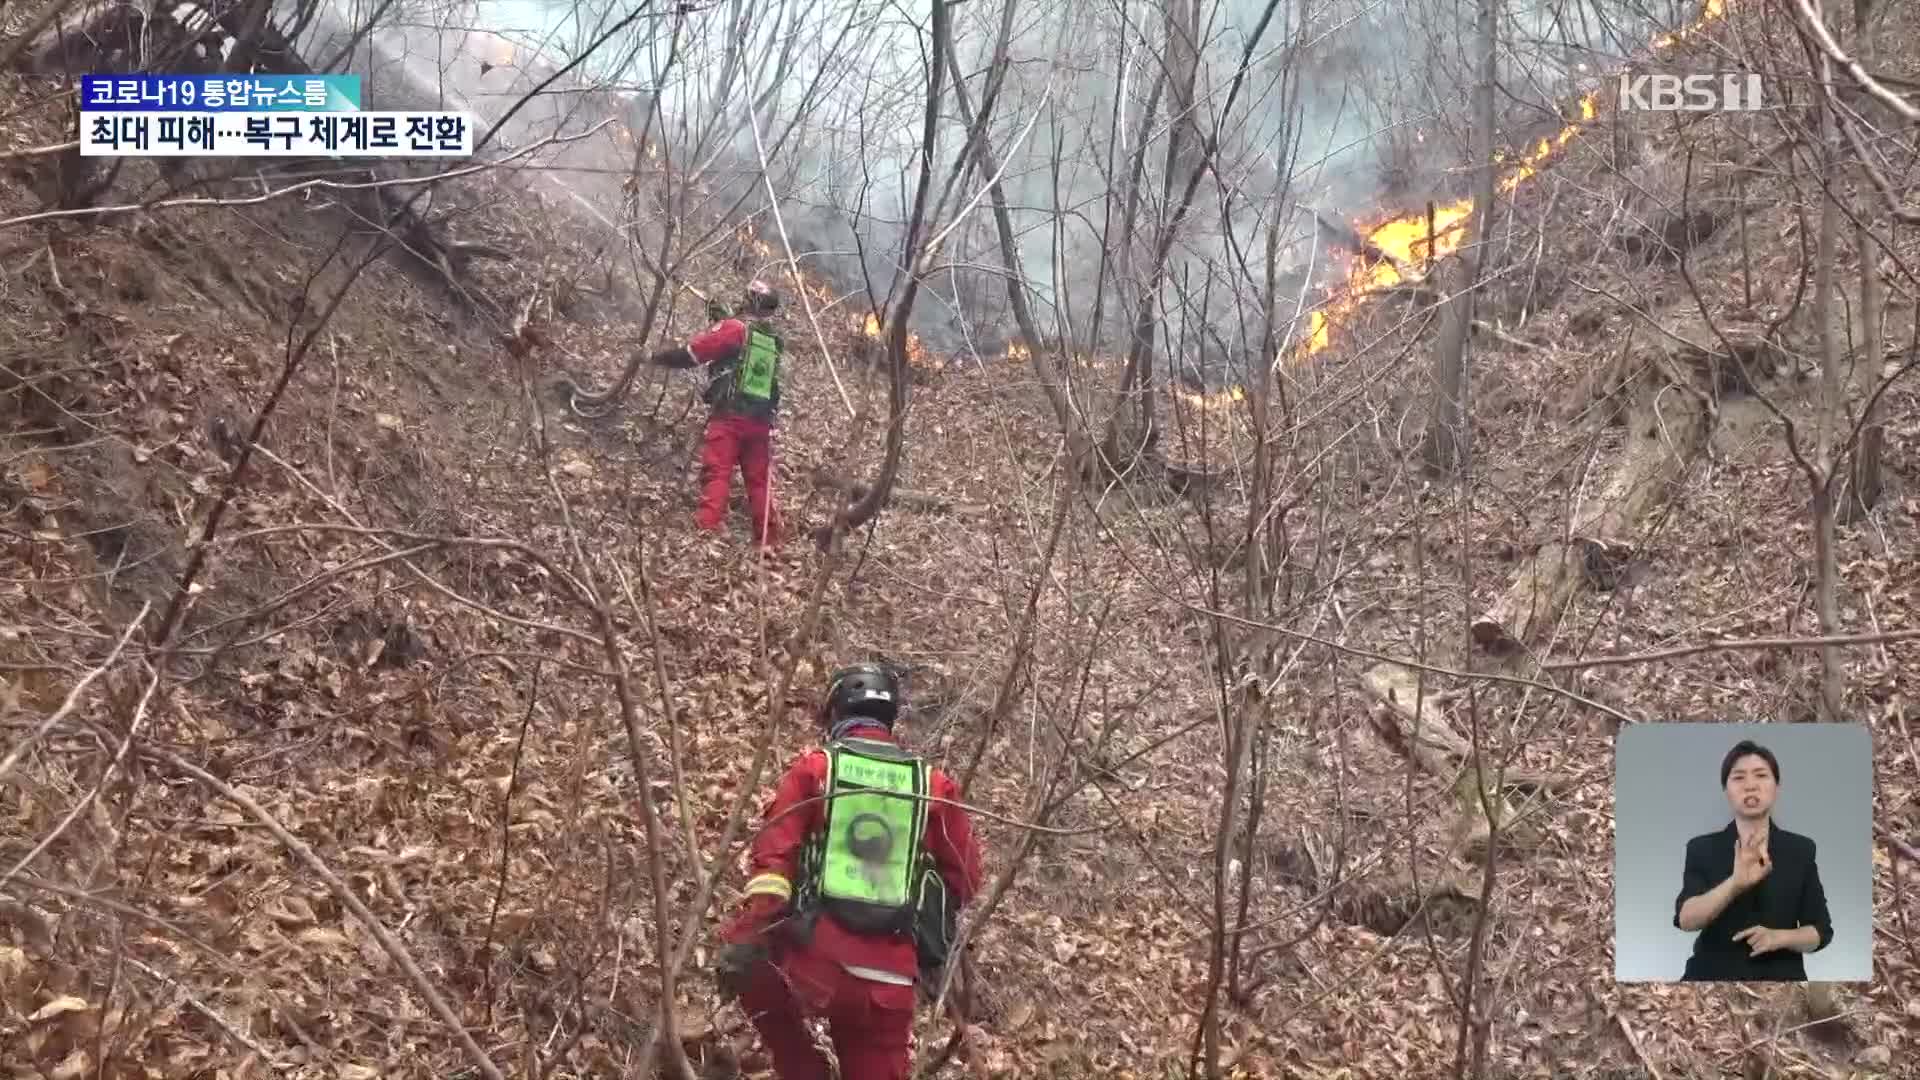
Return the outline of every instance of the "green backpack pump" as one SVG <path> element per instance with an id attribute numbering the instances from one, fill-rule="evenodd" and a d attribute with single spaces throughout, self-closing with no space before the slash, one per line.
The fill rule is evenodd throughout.
<path id="1" fill-rule="evenodd" d="M 832 739 L 825 748 L 828 760 L 825 824 L 804 847 L 794 907 L 805 925 L 821 910 L 830 913 L 846 928 L 857 933 L 898 935 L 914 941 L 923 982 L 938 976 L 946 962 L 957 927 L 957 912 L 952 907 L 946 885 L 924 843 L 930 805 L 932 767 L 915 753 L 891 742 L 853 737 Z"/>

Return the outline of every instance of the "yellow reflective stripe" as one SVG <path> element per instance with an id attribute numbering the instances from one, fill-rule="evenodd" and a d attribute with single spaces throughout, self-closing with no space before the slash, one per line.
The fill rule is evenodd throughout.
<path id="1" fill-rule="evenodd" d="M 749 880 L 744 890 L 747 895 L 764 894 L 778 895 L 783 899 L 791 899 L 793 889 L 787 877 L 773 873 L 763 873 Z"/>

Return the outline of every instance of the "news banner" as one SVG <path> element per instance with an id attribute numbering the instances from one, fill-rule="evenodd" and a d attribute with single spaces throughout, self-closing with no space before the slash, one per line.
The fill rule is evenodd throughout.
<path id="1" fill-rule="evenodd" d="M 362 111 L 360 75 L 170 75 L 134 74 L 82 76 L 78 139 L 82 156 L 121 157 L 472 157 L 476 140 L 473 115 L 459 111 Z"/>

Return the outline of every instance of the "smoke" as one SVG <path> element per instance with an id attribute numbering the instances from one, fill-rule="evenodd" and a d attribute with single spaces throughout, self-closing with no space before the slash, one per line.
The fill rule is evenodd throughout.
<path id="1" fill-rule="evenodd" d="M 1025 0 L 1015 12 L 1006 78 L 989 131 L 1018 247 L 1018 269 L 1044 333 L 1108 353 L 1125 352 L 1157 240 L 1186 194 L 1204 138 L 1219 134 L 1214 168 L 1200 176 L 1156 293 L 1146 293 L 1159 327 L 1157 349 L 1192 378 L 1214 378 L 1258 337 L 1271 252 L 1282 319 L 1343 275 L 1347 254 L 1329 248 L 1315 220 L 1372 220 L 1464 195 L 1466 107 L 1473 78 L 1473 5 L 1427 0 L 1335 0 L 1327 5 L 1265 0 Z M 715 209 L 738 203 L 763 239 L 776 241 L 768 184 L 794 252 L 845 299 L 830 315 L 858 318 L 899 293 L 925 120 L 927 11 L 873 0 L 726 0 L 704 6 L 663 4 L 606 43 L 557 94 L 524 110 L 502 134 L 509 146 L 616 115 L 635 132 L 647 123 L 680 167 L 700 170 Z M 348 69 L 370 72 L 374 91 L 419 106 L 455 98 L 490 119 L 632 10 L 607 0 L 562 5 L 545 0 L 477 0 L 410 7 L 366 38 Z M 965 131 L 949 84 L 937 128 L 930 227 L 944 230 L 965 207 L 966 220 L 948 234 L 921 291 L 911 327 L 937 350 L 998 349 L 1013 335 L 999 240 L 977 168 L 949 189 Z M 1560 125 L 1557 111 L 1584 78 L 1645 43 L 1655 21 L 1626 0 L 1503 4 L 1500 48 L 1502 131 L 1518 145 Z M 546 175 L 562 195 L 613 229 L 634 146 L 614 136 L 566 148 Z M 957 57 L 973 109 L 980 108 L 1004 7 L 966 4 L 951 8 Z M 1169 49 L 1169 12 L 1197 23 L 1191 107 L 1177 93 L 1178 48 Z M 335 0 L 308 37 L 343 42 L 378 0 Z M 1664 25 L 1684 23 L 1692 5 L 1660 0 Z M 772 168 L 763 178 L 754 130 Z M 1226 114 L 1235 74 L 1251 56 Z M 1123 230 L 1132 190 L 1134 226 Z"/>
<path id="2" fill-rule="evenodd" d="M 1197 72 L 1184 153 L 1168 160 L 1178 99 L 1162 74 L 1168 1 L 1114 0 L 1108 4 L 1025 5 L 1014 23 L 1008 76 L 990 132 L 1018 243 L 1019 270 L 1044 331 L 1107 352 L 1125 351 L 1156 236 L 1182 200 L 1196 160 L 1195 136 L 1221 132 L 1217 168 L 1201 176 L 1154 302 L 1162 352 L 1184 351 L 1185 368 L 1213 369 L 1257 339 L 1271 246 L 1283 319 L 1304 291 L 1308 304 L 1344 273 L 1345 255 L 1327 250 L 1313 215 L 1369 220 L 1464 195 L 1465 108 L 1471 86 L 1472 8 L 1412 1 L 1392 6 L 1352 2 L 1315 8 L 1304 23 L 1297 4 L 1275 4 L 1226 115 L 1227 95 L 1267 6 L 1264 0 L 1198 0 Z M 786 174 L 780 209 L 794 240 L 840 289 L 885 298 L 897 290 L 915 182 L 924 95 L 924 30 L 886 8 L 861 25 L 866 42 L 824 102 Z M 1650 37 L 1652 20 L 1610 0 L 1584 4 L 1506 4 L 1501 29 L 1502 129 L 1519 145 L 1561 125 L 1557 110 L 1574 94 L 1581 64 L 1597 71 Z M 1000 344 L 1011 335 L 998 237 L 984 198 L 949 239 L 915 313 L 914 329 L 938 349 Z M 980 105 L 1002 9 L 966 4 L 954 10 L 960 64 L 974 108 Z M 962 149 L 959 109 L 948 105 L 932 174 L 943 183 Z M 1141 146 L 1134 229 L 1122 235 L 1129 179 Z M 978 190 L 982 177 L 970 173 L 962 197 Z"/>

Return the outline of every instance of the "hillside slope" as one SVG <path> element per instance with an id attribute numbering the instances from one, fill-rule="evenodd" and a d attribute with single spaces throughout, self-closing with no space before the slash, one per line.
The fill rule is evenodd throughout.
<path id="1" fill-rule="evenodd" d="M 691 377 L 647 375 L 608 418 L 575 418 L 544 392 L 556 369 L 607 383 L 640 341 L 593 248 L 544 221 L 528 192 L 491 176 L 458 187 L 481 237 L 518 254 L 472 278 L 506 310 L 532 302 L 540 329 L 529 358 L 425 271 L 388 259 L 367 267 L 299 365 L 207 555 L 158 695 L 138 637 L 115 646 L 144 605 L 166 609 L 246 431 L 290 354 L 289 315 L 326 304 L 371 242 L 344 193 L 7 226 L 1 348 L 8 407 L 0 656 L 9 743 L 52 715 L 91 669 L 112 663 L 0 787 L 0 865 L 30 858 L 0 893 L 0 1056 L 26 1076 L 434 1077 L 477 1075 L 418 983 L 435 987 L 477 1045 L 511 1075 L 620 1077 L 643 1052 L 659 993 L 657 909 L 679 922 L 699 888 L 685 836 L 710 860 L 750 774 L 756 741 L 772 722 L 774 763 L 810 745 L 819 678 L 841 662 L 878 655 L 913 669 L 908 739 L 959 773 L 987 746 L 971 789 L 996 877 L 1035 839 L 978 945 L 977 1053 L 998 1076 L 1164 1076 L 1187 1058 L 1205 982 L 1224 777 L 1221 714 L 1247 685 L 1213 661 L 1246 494 L 1221 480 L 1210 503 L 1149 482 L 1078 492 L 1055 542 L 1059 435 L 1019 361 L 960 357 L 914 384 L 902 498 L 830 559 L 799 538 L 830 516 L 812 477 L 872 470 L 878 423 L 851 450 L 840 384 L 857 404 L 885 398 L 852 317 L 825 318 L 831 368 L 802 320 L 779 446 L 778 487 L 798 538 L 770 565 L 689 522 L 700 411 Z M 1631 375 L 1669 331 L 1704 338 L 1687 282 L 1618 241 L 1621 191 L 1674 176 L 1673 133 L 1649 127 L 1630 184 L 1585 140 L 1515 195 L 1475 356 L 1475 473 L 1463 499 L 1428 488 L 1409 465 L 1432 326 L 1396 295 L 1356 309 L 1320 360 L 1285 372 L 1297 423 L 1286 473 L 1295 593 L 1282 621 L 1304 648 L 1267 679 L 1276 722 L 1259 756 L 1264 831 L 1230 860 L 1254 873 L 1244 993 L 1224 1025 L 1234 1069 L 1255 1077 L 1436 1076 L 1448 1072 L 1480 866 L 1461 850 L 1447 782 L 1406 766 L 1364 681 L 1380 657 L 1420 657 L 1496 601 L 1528 556 L 1564 531 L 1569 492 L 1591 491 L 1644 440 Z M 1490 1055 L 1501 1076 L 1733 1075 L 1769 1031 L 1806 1023 L 1753 991 L 1612 983 L 1611 740 L 1621 721 L 1800 720 L 1818 697 L 1813 652 L 1706 652 L 1565 674 L 1557 689 L 1483 682 L 1476 703 L 1522 767 L 1551 777 L 1525 849 L 1501 855 L 1489 952 L 1501 995 Z M 1809 631 L 1806 491 L 1765 408 L 1731 393 L 1708 439 L 1634 536 L 1622 588 L 1577 594 L 1547 654 L 1559 659 Z M 1845 1036 L 1783 1035 L 1773 1067 L 1806 1075 L 1893 1075 L 1916 1051 L 1911 896 L 1876 857 L 1877 982 L 1847 991 Z M 1914 630 L 1920 508 L 1906 470 L 1920 444 L 1920 395 L 1909 380 L 1887 397 L 1892 489 L 1874 516 L 1841 531 L 1847 626 Z M 1786 201 L 1753 198 L 1743 224 L 1703 238 L 1686 263 L 1717 321 L 1761 323 L 1794 306 L 1802 225 Z M 1875 732 L 1878 819 L 1905 836 L 1920 828 L 1920 776 L 1903 703 L 1920 676 L 1912 648 L 1850 650 L 1847 707 Z M 766 1070 L 738 1008 L 719 1007 L 699 951 L 675 998 L 684 1045 L 712 1076 Z M 609 608 L 663 832 L 656 896 L 628 733 L 580 581 Z M 1245 448 L 1244 406 L 1176 407 L 1167 453 L 1198 467 Z M 0 188 L 0 219 L 38 213 L 51 164 L 26 158 Z M 9 143 L 57 143 L 57 114 L 13 83 Z M 1811 388 L 1791 356 L 1767 389 L 1805 430 Z M 340 900 L 348 889 L 418 966 L 409 972 Z M 1750 131 L 1714 147 L 1728 163 L 1760 156 Z M 275 837 L 278 826 L 305 843 L 340 889 Z M 1030 606 L 1032 662 L 1007 679 Z M 118 190 L 158 183 L 148 163 L 132 164 Z M 926 1015 L 922 1044 L 944 1043 L 949 1023 Z M 263 815 L 212 795 L 215 782 L 255 801 Z M 700 280 L 742 282 L 717 261 Z M 680 300 L 672 335 L 694 329 Z"/>

